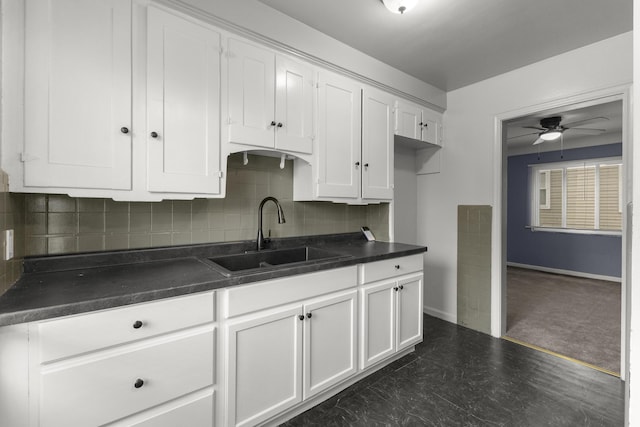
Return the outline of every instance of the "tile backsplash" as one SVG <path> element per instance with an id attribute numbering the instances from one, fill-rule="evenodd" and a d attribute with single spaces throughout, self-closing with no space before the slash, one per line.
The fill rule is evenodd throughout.
<path id="1" fill-rule="evenodd" d="M 380 240 L 388 240 L 389 204 L 354 206 L 324 202 L 293 202 L 293 166 L 291 161 L 287 161 L 284 169 L 279 169 L 279 158 L 249 155 L 249 164 L 242 165 L 242 155 L 236 154 L 229 157 L 227 173 L 227 197 L 223 199 L 196 199 L 189 201 L 136 202 L 117 202 L 110 199 L 74 198 L 63 195 L 37 194 L 11 195 L 24 214 L 24 255 L 36 255 L 151 247 L 195 243 L 216 242 L 254 239 L 257 233 L 258 205 L 265 196 L 274 196 L 281 202 L 286 220 L 286 224 L 277 224 L 275 205 L 269 202 L 264 207 L 263 229 L 266 236 L 281 237 L 358 231 L 361 225 L 368 225 Z"/>
<path id="2" fill-rule="evenodd" d="M 5 262 L 4 256 L 0 256 L 0 294 L 4 293 L 19 277 L 21 273 L 22 263 L 22 259 L 24 255 L 24 195 L 8 193 L 8 176 L 2 171 L 0 171 L 0 251 L 4 253 L 5 245 L 5 231 L 9 229 L 14 230 L 14 258 Z"/>

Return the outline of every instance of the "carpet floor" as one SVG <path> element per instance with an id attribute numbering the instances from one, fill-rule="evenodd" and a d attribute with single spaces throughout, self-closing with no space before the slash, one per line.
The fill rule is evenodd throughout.
<path id="1" fill-rule="evenodd" d="M 507 272 L 507 329 L 506 336 L 600 368 L 618 375 L 620 371 L 621 308 L 621 288 L 620 283 L 554 274 L 520 268 L 508 267 Z"/>

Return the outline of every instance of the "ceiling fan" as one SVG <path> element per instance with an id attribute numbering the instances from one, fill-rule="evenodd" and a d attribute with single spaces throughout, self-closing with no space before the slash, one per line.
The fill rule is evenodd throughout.
<path id="1" fill-rule="evenodd" d="M 606 131 L 605 129 L 582 128 L 574 126 L 578 126 L 600 121 L 609 120 L 607 117 L 596 117 L 564 124 L 562 124 L 562 116 L 551 116 L 553 117 L 542 118 L 540 121 L 540 126 L 522 126 L 523 128 L 532 129 L 536 129 L 538 132 L 517 136 L 518 138 L 524 136 L 537 134 L 538 138 L 533 143 L 533 145 L 537 145 L 547 141 L 553 141 L 561 137 L 565 131 L 570 131 L 590 135 L 598 135 Z"/>

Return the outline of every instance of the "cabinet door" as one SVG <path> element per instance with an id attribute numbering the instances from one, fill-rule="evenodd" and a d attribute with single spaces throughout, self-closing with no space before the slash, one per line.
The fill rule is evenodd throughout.
<path id="1" fill-rule="evenodd" d="M 414 105 L 398 101 L 395 114 L 396 124 L 396 134 L 402 136 L 419 140 L 421 139 L 421 135 L 422 111 L 420 108 Z"/>
<path id="2" fill-rule="evenodd" d="M 287 308 L 251 315 L 227 325 L 227 426 L 247 426 L 257 424 L 294 405 L 302 400 L 302 340 L 303 322 L 298 317 L 302 312 L 301 306 Z"/>
<path id="3" fill-rule="evenodd" d="M 235 39 L 228 39 L 228 113 L 229 117 L 228 136 L 228 142 L 274 148 L 274 125 L 270 124 L 275 121 L 275 56 L 273 52 Z"/>
<path id="4" fill-rule="evenodd" d="M 422 341 L 423 333 L 423 277 L 422 274 L 398 282 L 397 303 L 397 316 L 396 349 L 398 351 Z"/>
<path id="5" fill-rule="evenodd" d="M 79 2 L 75 0 L 28 0 L 26 4 L 25 101 L 25 122 L 24 183 L 29 186 L 127 190 L 131 188 L 131 149 L 133 129 L 131 129 L 131 2 L 127 0 L 88 0 Z"/>
<path id="6" fill-rule="evenodd" d="M 356 304 L 357 290 L 323 299 L 304 305 L 305 316 L 304 329 L 304 400 L 321 392 L 356 373 L 357 369 L 356 312 Z"/>
<path id="7" fill-rule="evenodd" d="M 378 199 L 389 200 L 393 199 L 393 146 L 394 142 L 393 121 L 394 98 L 388 94 L 368 88 L 363 90 L 362 113 L 362 199 Z"/>
<path id="8" fill-rule="evenodd" d="M 311 69 L 302 64 L 281 56 L 276 56 L 276 122 L 275 147 L 279 149 L 304 153 L 312 153 L 313 123 L 313 75 Z"/>
<path id="9" fill-rule="evenodd" d="M 147 110 L 148 184 L 149 191 L 211 194 L 220 194 L 220 35 L 211 29 L 151 6 L 148 9 Z"/>
<path id="10" fill-rule="evenodd" d="M 395 314 L 396 305 L 395 296 L 395 281 L 389 281 L 366 286 L 361 291 L 361 320 L 360 367 L 363 369 L 376 363 L 394 354 L 396 337 Z"/>
<path id="11" fill-rule="evenodd" d="M 318 106 L 319 110 L 318 136 L 318 197 L 358 198 L 360 190 L 361 152 L 361 87 L 356 82 L 344 77 L 321 71 L 319 78 Z"/>
<path id="12" fill-rule="evenodd" d="M 432 112 L 428 110 L 423 110 L 422 141 L 423 141 L 438 145 L 441 145 L 440 136 L 440 126 L 441 118 L 437 117 L 436 113 Z"/>

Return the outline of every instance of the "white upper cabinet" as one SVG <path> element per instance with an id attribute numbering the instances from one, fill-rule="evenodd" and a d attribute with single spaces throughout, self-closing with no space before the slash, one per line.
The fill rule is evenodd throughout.
<path id="1" fill-rule="evenodd" d="M 393 165 L 393 148 L 394 140 L 393 121 L 394 97 L 387 93 L 369 88 L 364 88 L 362 98 L 362 199 L 373 199 L 388 200 L 393 198 L 393 178 L 394 174 Z"/>
<path id="2" fill-rule="evenodd" d="M 401 136 L 437 145 L 441 145 L 441 114 L 417 105 L 403 101 L 398 101 L 396 107 L 396 127 L 395 134 Z"/>
<path id="3" fill-rule="evenodd" d="M 357 82 L 342 76 L 322 71 L 319 75 L 318 102 L 318 150 L 316 154 L 318 167 L 317 196 L 333 198 L 348 198 L 355 199 L 359 197 L 360 188 L 361 154 L 361 86 Z"/>
<path id="4" fill-rule="evenodd" d="M 228 43 L 228 141 L 235 144 L 308 154 L 312 152 L 313 132 L 313 72 L 309 66 L 277 54 L 270 50 L 231 38 Z M 230 147 L 229 152 L 242 151 L 242 147 Z"/>
<path id="5" fill-rule="evenodd" d="M 395 100 L 391 95 L 365 86 L 354 80 L 330 72 L 320 71 L 318 81 L 318 125 L 314 164 L 310 166 L 297 160 L 294 170 L 294 200 L 328 200 L 336 202 L 359 204 L 391 200 L 393 196 L 393 114 Z"/>
<path id="6" fill-rule="evenodd" d="M 24 165 L 24 182 L 26 186 L 112 189 L 127 190 L 131 188 L 132 113 L 131 90 L 131 3 L 123 0 L 88 0 L 79 2 L 72 0 L 28 0 L 25 4 L 25 103 L 24 150 L 21 154 Z"/>
<path id="7" fill-rule="evenodd" d="M 24 74 L 24 94 L 13 90 L 8 105 L 24 103 L 24 117 L 16 107 L 3 116 L 3 128 L 14 137 L 3 141 L 3 166 L 10 176 L 10 191 L 60 193 L 83 197 L 101 197 L 134 201 L 223 196 L 226 159 L 221 157 L 220 134 L 221 87 L 221 34 L 203 22 L 160 7 L 123 0 L 55 0 L 27 0 L 23 5 L 9 7 L 4 22 L 25 20 L 25 32 L 10 31 L 7 42 L 11 45 L 3 71 L 9 80 L 22 84 Z"/>
<path id="8" fill-rule="evenodd" d="M 198 25 L 154 7 L 148 8 L 147 94 L 147 130 L 149 191 L 219 194 L 221 185 L 220 150 L 220 57 L 221 35 L 210 28 Z"/>
<path id="9" fill-rule="evenodd" d="M 311 68 L 306 65 L 278 55 L 276 59 L 276 108 L 275 149 L 304 153 L 312 153 L 312 146 L 314 134 L 313 107 L 314 94 L 313 75 Z"/>

